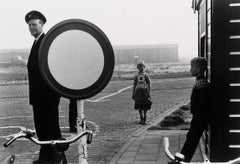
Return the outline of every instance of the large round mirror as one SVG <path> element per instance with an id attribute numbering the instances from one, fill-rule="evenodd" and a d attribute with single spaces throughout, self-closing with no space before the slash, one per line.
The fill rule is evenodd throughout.
<path id="1" fill-rule="evenodd" d="M 39 65 L 41 73 L 46 82 L 54 91 L 60 95 L 68 98 L 83 99 L 91 97 L 98 93 L 107 85 L 111 78 L 114 67 L 114 55 L 112 47 L 107 37 L 98 27 L 91 23 L 84 20 L 74 19 L 70 19 L 59 23 L 50 29 L 46 35 L 40 47 L 39 56 Z"/>

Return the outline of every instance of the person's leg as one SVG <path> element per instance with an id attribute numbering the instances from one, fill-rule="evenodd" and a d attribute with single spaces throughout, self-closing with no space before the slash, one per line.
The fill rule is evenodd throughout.
<path id="1" fill-rule="evenodd" d="M 45 161 L 43 162 L 47 161 L 50 161 L 55 159 L 57 157 L 55 157 L 53 148 L 49 145 L 44 145 L 46 146 L 42 146 L 40 147 L 39 156 L 39 160 L 41 161 Z"/>
<path id="2" fill-rule="evenodd" d="M 39 140 L 43 140 L 44 137 L 45 139 L 44 131 L 44 127 L 42 121 L 44 120 L 42 115 L 41 110 L 39 106 L 34 106 L 33 104 L 33 108 L 34 122 L 35 128 L 37 136 Z M 33 161 L 36 163 L 46 161 L 46 158 L 45 158 L 48 152 L 48 148 L 44 147 L 45 146 L 40 146 L 39 157 L 40 158 L 36 161 Z"/>
<path id="3" fill-rule="evenodd" d="M 143 109 L 143 124 L 146 124 L 146 121 L 147 109 Z"/>
<path id="4" fill-rule="evenodd" d="M 34 116 L 34 120 L 36 132 L 39 140 L 42 141 L 55 140 L 61 138 L 61 133 L 59 123 L 59 116 L 58 107 L 60 99 L 53 102 L 47 102 L 40 105 L 37 105 L 33 106 Z M 46 161 L 51 161 L 54 155 L 54 152 L 51 146 L 41 146 L 39 156 L 39 160 Z"/>
<path id="5" fill-rule="evenodd" d="M 186 139 L 186 140 L 182 149 L 181 152 L 185 157 L 185 162 L 190 162 L 199 143 L 200 138 L 205 130 L 207 129 L 208 123 L 209 121 L 207 117 L 205 116 L 193 116 L 193 119 L 192 117 L 190 128 L 187 134 Z"/>
<path id="6" fill-rule="evenodd" d="M 143 111 L 140 107 L 138 110 L 139 111 L 140 121 L 139 123 L 142 124 L 143 122 Z"/>
<path id="7" fill-rule="evenodd" d="M 69 122 L 70 132 L 77 132 L 76 124 L 77 112 L 77 103 L 75 99 L 70 99 L 69 108 Z"/>

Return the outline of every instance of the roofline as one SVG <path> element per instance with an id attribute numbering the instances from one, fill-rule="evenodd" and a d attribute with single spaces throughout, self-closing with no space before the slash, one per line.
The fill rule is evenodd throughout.
<path id="1" fill-rule="evenodd" d="M 152 44 L 146 45 L 148 44 L 144 45 L 117 45 L 112 47 L 115 49 L 134 49 L 139 48 L 143 49 L 148 48 L 146 49 L 151 48 L 178 48 L 178 44 L 176 43 L 171 43 L 167 44 L 167 43 L 165 44 Z"/>

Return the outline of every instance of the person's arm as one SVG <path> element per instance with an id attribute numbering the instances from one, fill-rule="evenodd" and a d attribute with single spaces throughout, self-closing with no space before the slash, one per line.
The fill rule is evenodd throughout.
<path id="1" fill-rule="evenodd" d="M 145 74 L 146 81 L 149 91 L 150 94 L 151 85 L 151 81 L 150 78 L 148 74 Z"/>
<path id="2" fill-rule="evenodd" d="M 132 96 L 133 101 L 135 98 L 135 92 L 137 81 L 137 76 L 135 76 L 134 79 L 133 85 Z"/>

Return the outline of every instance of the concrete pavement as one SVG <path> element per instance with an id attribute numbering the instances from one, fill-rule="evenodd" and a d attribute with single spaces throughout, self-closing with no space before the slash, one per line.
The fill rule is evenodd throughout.
<path id="1" fill-rule="evenodd" d="M 176 106 L 171 108 L 168 112 L 163 113 L 162 116 L 154 120 L 147 125 L 144 126 L 135 132 L 132 137 L 120 150 L 112 159 L 109 164 L 165 164 L 171 161 L 168 158 L 165 154 L 164 150 L 163 137 L 169 137 L 170 152 L 173 154 L 180 151 L 184 143 L 187 131 L 188 130 L 147 130 L 151 127 L 156 125 L 167 115 L 171 113 L 176 110 Z M 204 153 L 205 152 L 203 143 L 202 138 L 198 147 L 191 162 L 201 162 L 207 159 Z"/>
<path id="2" fill-rule="evenodd" d="M 139 136 L 133 137 L 119 152 L 111 161 L 110 164 L 165 164 L 170 161 L 167 157 L 164 152 L 163 139 L 163 137 L 167 136 L 169 138 L 170 142 L 170 151 L 174 154 L 180 151 L 183 144 L 185 140 L 186 130 L 148 130 Z M 192 160 L 194 162 L 198 162 L 203 161 L 202 150 L 201 152 L 200 146 L 199 146 L 196 151 L 194 156 Z"/>

